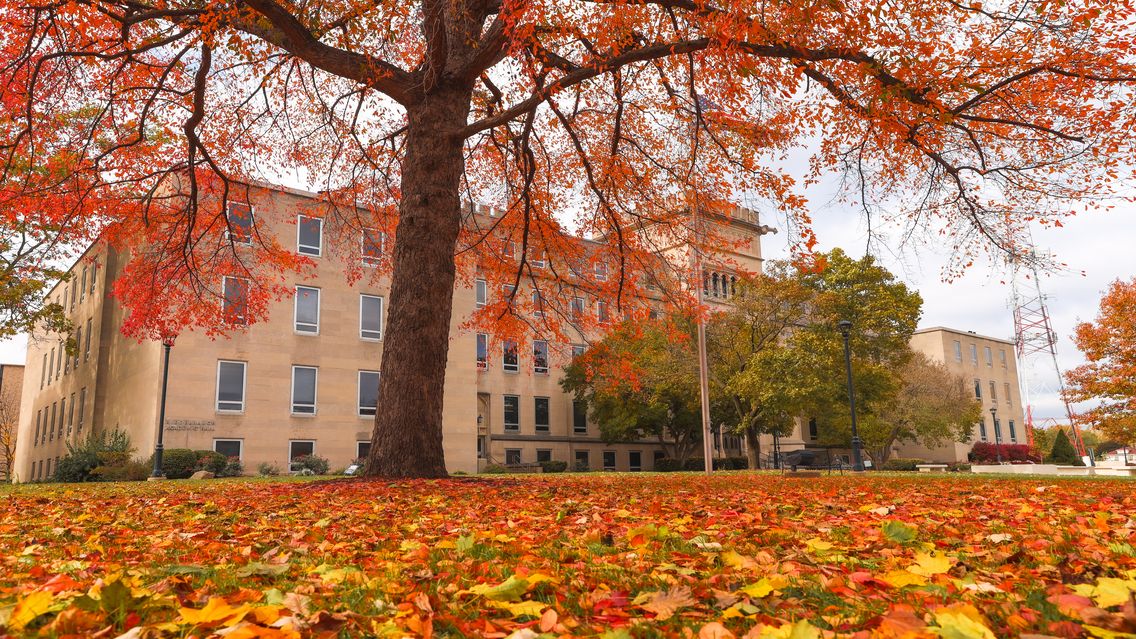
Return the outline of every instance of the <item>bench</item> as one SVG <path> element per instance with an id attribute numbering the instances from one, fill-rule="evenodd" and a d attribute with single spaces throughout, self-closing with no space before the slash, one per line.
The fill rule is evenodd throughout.
<path id="1" fill-rule="evenodd" d="M 945 473 L 948 469 L 948 464 L 918 464 L 916 467 L 918 471 L 922 473 L 941 472 Z"/>

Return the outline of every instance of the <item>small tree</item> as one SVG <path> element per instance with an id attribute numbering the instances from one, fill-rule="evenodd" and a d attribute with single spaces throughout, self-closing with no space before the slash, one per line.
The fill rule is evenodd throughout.
<path id="1" fill-rule="evenodd" d="M 1084 466 L 1083 462 L 1076 452 L 1064 430 L 1059 429 L 1055 435 L 1053 447 L 1048 457 L 1049 462 L 1062 465 Z"/>
<path id="2" fill-rule="evenodd" d="M 19 398 L 15 397 L 10 394 L 0 394 L 0 479 L 11 481 L 11 470 L 14 464 L 19 408 Z"/>

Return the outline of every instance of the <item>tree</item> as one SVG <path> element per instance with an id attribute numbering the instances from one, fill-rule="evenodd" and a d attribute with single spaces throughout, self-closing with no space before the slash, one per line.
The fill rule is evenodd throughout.
<path id="1" fill-rule="evenodd" d="M 1067 372 L 1067 399 L 1076 402 L 1097 400 L 1098 404 L 1080 417 L 1095 426 L 1105 437 L 1121 442 L 1136 442 L 1136 279 L 1126 282 L 1118 280 L 1111 284 L 1101 300 L 1095 322 L 1081 322 L 1076 326 L 1073 340 L 1086 358 L 1086 363 Z"/>
<path id="2" fill-rule="evenodd" d="M 1057 429 L 1054 439 L 1053 447 L 1045 460 L 1051 463 L 1063 465 L 1083 466 L 1084 462 L 1077 454 L 1071 442 L 1063 429 Z"/>
<path id="3" fill-rule="evenodd" d="M 377 415 L 367 473 L 391 476 L 443 476 L 441 399 L 455 283 L 477 265 L 492 283 L 520 282 L 549 258 L 548 305 L 566 307 L 577 293 L 611 299 L 618 308 L 633 298 L 655 248 L 693 243 L 711 249 L 725 239 L 690 232 L 687 210 L 713 208 L 738 192 L 758 195 L 789 216 L 805 249 L 814 243 L 796 186 L 832 169 L 849 174 L 850 194 L 869 212 L 892 202 L 908 225 L 936 223 L 964 266 L 978 249 L 1015 252 L 1017 233 L 1032 219 L 1058 224 L 1071 199 L 1109 195 L 1116 167 L 1130 165 L 1132 147 L 1121 143 L 1134 123 L 1127 6 L 1093 0 L 988 7 L 972 3 L 905 0 L 882 7 L 876 2 L 784 3 L 672 0 L 577 2 L 538 0 L 309 1 L 265 0 L 140 2 L 123 0 L 36 4 L 0 2 L 0 97 L 7 122 L 0 130 L 0 170 L 10 173 L 19 162 L 40 168 L 61 147 L 71 151 L 63 173 L 20 194 L 67 195 L 74 203 L 43 207 L 60 220 L 60 244 L 80 234 L 138 250 L 114 290 L 128 310 L 127 332 L 144 339 L 217 324 L 221 273 L 250 278 L 249 316 L 256 320 L 294 274 L 312 268 L 311 260 L 293 255 L 290 242 L 254 228 L 255 251 L 231 242 L 225 203 L 250 198 L 244 185 L 265 175 L 300 174 L 323 191 L 329 241 L 357 248 L 362 228 L 394 233 L 391 286 Z M 783 152 L 804 138 L 822 140 L 808 176 L 791 175 L 780 169 Z M 487 226 L 464 224 L 463 200 L 497 205 L 504 213 Z M 607 240 L 585 250 L 566 236 L 565 211 L 575 211 L 572 229 Z M 488 308 L 470 321 L 503 323 L 526 308 Z M 572 275 L 600 263 L 612 271 L 603 283 Z M 547 313 L 537 328 L 555 333 L 558 313 Z M 507 241 L 519 246 L 519 260 L 502 256 Z"/>
<path id="4" fill-rule="evenodd" d="M 951 374 L 943 364 L 931 360 L 921 353 L 912 353 L 900 374 L 901 385 L 896 395 L 880 407 L 874 426 L 878 424 L 879 428 L 860 429 L 871 458 L 880 466 L 887 461 L 895 444 L 902 441 L 917 441 L 930 448 L 945 442 L 964 442 L 969 440 L 974 424 L 982 419 L 982 404 L 975 399 L 966 379 L 959 375 Z"/>
<path id="5" fill-rule="evenodd" d="M 645 322 L 625 322 L 569 365 L 561 382 L 563 388 L 587 404 L 604 440 L 608 442 L 632 440 L 653 437 L 664 447 L 670 458 L 684 460 L 692 454 L 703 437 L 696 354 L 689 321 L 678 318 Z"/>
<path id="6" fill-rule="evenodd" d="M 20 403 L 20 398 L 10 393 L 0 393 L 0 478 L 6 481 L 11 480 L 11 473 L 14 465 L 16 448 L 16 441 Z"/>

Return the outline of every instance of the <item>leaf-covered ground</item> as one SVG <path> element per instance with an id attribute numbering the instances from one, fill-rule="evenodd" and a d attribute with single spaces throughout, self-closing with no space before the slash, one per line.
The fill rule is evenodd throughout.
<path id="1" fill-rule="evenodd" d="M 1121 481 L 986 479 L 958 476 L 840 476 L 806 479 L 744 473 L 716 475 L 581 475 L 418 482 L 311 482 L 243 480 L 10 488 L 0 495 L 0 636 L 205 637 L 465 636 L 531 638 L 539 636 L 680 637 L 877 637 L 1134 636 L 1136 573 L 1136 483 Z"/>

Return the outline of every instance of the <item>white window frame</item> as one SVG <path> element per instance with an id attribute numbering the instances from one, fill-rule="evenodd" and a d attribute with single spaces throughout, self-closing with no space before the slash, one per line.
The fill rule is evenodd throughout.
<path id="1" fill-rule="evenodd" d="M 319 368 L 314 366 L 300 365 L 291 365 L 290 392 L 290 412 L 291 416 L 308 417 L 316 416 L 318 412 L 318 382 Z M 313 401 L 311 405 L 311 412 L 296 412 L 297 405 L 295 396 L 296 384 L 296 371 L 299 369 L 306 369 L 315 371 L 315 377 L 313 385 Z M 302 405 L 307 407 L 307 404 Z"/>
<path id="2" fill-rule="evenodd" d="M 617 451 L 613 450 L 603 450 L 601 455 L 602 465 L 602 470 L 607 471 L 615 471 L 618 464 L 618 458 Z M 612 460 L 610 466 L 607 462 L 609 454 Z"/>
<path id="3" fill-rule="evenodd" d="M 255 232 L 256 207 L 249 203 L 234 201 L 231 200 L 226 202 L 226 207 L 225 211 L 227 224 L 230 229 L 233 225 L 230 216 L 233 205 L 248 206 L 249 212 L 250 226 L 248 230 L 248 236 L 247 240 L 239 240 L 235 239 L 231 231 L 226 230 L 226 238 L 235 245 L 251 246 L 253 243 L 253 239 Z"/>
<path id="4" fill-rule="evenodd" d="M 359 370 L 357 376 L 357 416 L 365 418 L 373 417 L 377 414 L 378 398 L 376 389 L 376 402 L 375 407 L 364 407 L 361 402 L 361 398 L 363 387 L 363 380 L 364 374 L 374 374 L 377 382 L 380 378 L 380 372 L 372 370 Z M 371 411 L 368 414 L 367 410 Z"/>
<path id="5" fill-rule="evenodd" d="M 247 361 L 239 360 L 231 360 L 219 359 L 216 370 L 215 389 L 215 410 L 217 413 L 234 414 L 243 414 L 247 405 L 247 373 L 248 365 Z M 222 364 L 240 364 L 242 373 L 241 384 L 241 398 L 239 408 L 222 408 L 220 397 L 220 375 Z M 227 404 L 233 404 L 239 402 L 226 401 Z"/>
<path id="6" fill-rule="evenodd" d="M 1001 366 L 1004 368 L 1008 368 L 1006 350 L 1001 348 L 999 352 L 1000 356 Z"/>
<path id="7" fill-rule="evenodd" d="M 543 375 L 548 375 L 550 368 L 550 354 L 549 345 L 546 340 L 533 340 L 533 368 L 534 374 Z M 537 352 L 538 344 L 544 344 L 544 354 L 545 362 L 543 367 L 538 365 L 537 360 Z"/>
<path id="8" fill-rule="evenodd" d="M 360 454 L 360 446 L 364 444 L 369 446 L 373 443 L 369 440 L 356 440 L 356 455 L 354 459 L 363 459 L 367 456 Z M 368 452 L 369 455 L 369 449 Z"/>
<path id="9" fill-rule="evenodd" d="M 234 320 L 231 325 L 244 326 L 248 326 L 248 321 L 247 313 L 248 307 L 248 301 L 247 297 L 251 288 L 249 278 L 245 278 L 225 275 L 222 279 L 222 322 L 230 319 Z M 227 284 L 227 280 L 244 281 L 246 286 L 245 311 L 245 315 L 236 316 L 235 314 L 230 318 L 229 314 L 225 312 L 225 306 L 230 301 L 226 294 Z"/>
<path id="10" fill-rule="evenodd" d="M 984 349 L 986 358 L 986 363 L 988 367 L 993 367 L 993 352 L 991 347 L 985 345 Z"/>
<path id="11" fill-rule="evenodd" d="M 290 439 L 288 442 L 288 451 L 287 456 L 289 467 L 289 472 L 298 472 L 292 467 L 293 462 L 292 447 L 294 443 L 311 443 L 311 452 L 308 456 L 316 456 L 317 454 L 316 440 L 308 439 Z"/>
<path id="12" fill-rule="evenodd" d="M 481 308 L 487 305 L 488 295 L 488 287 L 486 279 L 475 279 L 475 305 L 477 308 Z"/>
<path id="13" fill-rule="evenodd" d="M 310 257 L 322 257 L 323 231 L 324 219 L 322 218 L 300 214 L 297 217 L 297 238 L 296 249 L 298 254 L 304 255 Z M 319 224 L 319 231 L 318 246 L 313 247 L 309 245 L 302 244 L 301 235 L 301 229 L 304 220 L 316 220 Z M 305 251 L 305 249 L 311 250 L 314 248 L 314 253 Z"/>
<path id="14" fill-rule="evenodd" d="M 510 258 L 515 258 L 516 254 L 516 243 L 513 241 L 509 241 L 504 244 L 503 250 L 504 256 Z"/>
<path id="15" fill-rule="evenodd" d="M 532 251 L 538 253 L 539 257 L 532 257 L 531 255 L 528 261 L 530 265 L 534 268 L 544 269 L 547 263 L 546 256 L 546 252 L 543 250 L 538 251 Z"/>
<path id="16" fill-rule="evenodd" d="M 502 341 L 502 370 L 506 372 L 513 373 L 519 372 L 519 343 L 515 340 L 507 339 Z M 512 344 L 515 348 L 515 361 L 511 364 L 507 363 L 505 359 L 508 352 L 508 344 Z"/>
<path id="17" fill-rule="evenodd" d="M 320 331 L 322 298 L 322 290 L 316 287 L 297 285 L 294 290 L 294 318 L 293 325 L 294 333 L 301 335 L 319 335 Z M 301 328 L 298 314 L 301 295 L 301 289 L 308 291 L 314 291 L 316 306 L 316 315 L 315 319 L 314 330 L 308 330 L 305 328 Z M 304 323 L 305 327 L 314 325 Z"/>
<path id="18" fill-rule="evenodd" d="M 385 298 L 381 296 L 368 294 L 360 294 L 359 305 L 359 338 L 362 340 L 376 342 L 382 341 L 383 334 L 385 326 L 384 325 Z M 379 307 L 378 311 L 379 317 L 379 329 L 377 332 L 377 336 L 373 335 L 377 331 L 366 331 L 363 326 L 364 310 L 364 298 L 378 299 L 379 303 Z M 365 333 L 373 333 L 367 336 Z"/>
<path id="19" fill-rule="evenodd" d="M 88 318 L 86 325 L 86 339 L 84 343 L 84 361 L 89 360 L 91 348 L 92 319 Z"/>
<path id="20" fill-rule="evenodd" d="M 237 459 L 243 463 L 244 457 L 243 458 L 244 449 L 244 440 L 241 438 L 213 438 L 212 442 L 213 442 L 212 450 L 215 452 L 220 453 L 217 449 L 217 442 L 236 442 L 239 446 L 239 452 Z"/>
<path id="21" fill-rule="evenodd" d="M 957 362 L 963 362 L 963 351 L 962 344 L 960 340 L 954 340 L 955 354 L 955 358 Z"/>
<path id="22" fill-rule="evenodd" d="M 365 228 L 360 231 L 360 255 L 362 264 L 367 267 L 376 267 L 380 265 L 385 251 L 385 246 L 386 234 L 377 229 L 369 228 Z M 366 254 L 366 243 L 368 232 L 373 232 L 377 234 L 378 242 L 378 256 L 370 256 Z"/>
<path id="23" fill-rule="evenodd" d="M 536 317 L 541 318 L 545 317 L 544 304 L 544 300 L 539 290 L 535 289 L 531 291 L 531 297 L 533 309 L 533 316 Z"/>
<path id="24" fill-rule="evenodd" d="M 979 362 L 978 355 L 978 349 L 976 343 L 971 343 L 970 346 L 971 356 L 971 360 L 973 365 L 977 366 Z"/>
<path id="25" fill-rule="evenodd" d="M 580 296 L 573 296 L 570 304 L 572 319 L 580 319 L 584 314 L 586 305 L 585 298 Z"/>
<path id="26" fill-rule="evenodd" d="M 610 323 L 611 318 L 607 302 L 602 300 L 597 300 L 597 322 L 603 324 Z"/>
<path id="27" fill-rule="evenodd" d="M 477 370 L 488 370 L 489 350 L 489 335 L 486 333 L 477 333 L 475 339 L 475 360 Z M 478 355 L 477 350 L 482 346 L 482 342 L 484 345 L 484 351 L 485 355 L 484 359 L 477 359 Z"/>
<path id="28" fill-rule="evenodd" d="M 533 398 L 534 418 L 534 430 L 538 433 L 549 433 L 551 429 L 551 398 L 546 396 L 537 396 Z M 537 420 L 538 413 L 537 406 L 541 400 L 544 400 L 547 422 L 541 425 Z"/>
<path id="29" fill-rule="evenodd" d="M 609 270 L 607 264 L 603 262 L 595 262 L 593 270 L 596 281 L 603 282 L 608 280 Z"/>
<path id="30" fill-rule="evenodd" d="M 521 415 L 520 396 L 516 395 L 504 394 L 502 402 L 502 421 L 504 432 L 520 432 Z M 514 398 L 516 407 L 516 423 L 509 423 L 507 419 L 506 398 Z"/>

